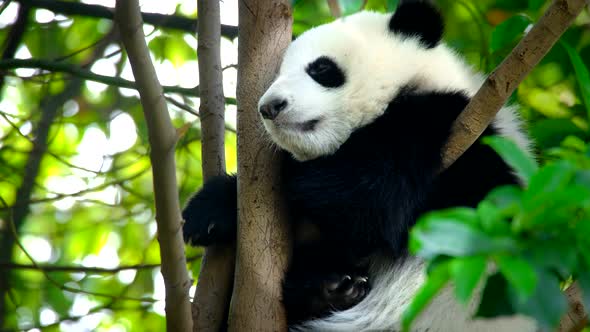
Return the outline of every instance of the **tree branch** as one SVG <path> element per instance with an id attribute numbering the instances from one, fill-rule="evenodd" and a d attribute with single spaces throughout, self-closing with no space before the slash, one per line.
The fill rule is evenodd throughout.
<path id="1" fill-rule="evenodd" d="M 555 0 L 542 17 L 514 49 L 504 60 L 489 76 L 462 113 L 458 117 L 453 126 L 451 135 L 446 145 L 443 157 L 443 169 L 447 168 L 469 148 L 487 127 L 512 93 L 525 77 L 549 51 L 559 38 L 571 24 L 584 7 L 584 0 Z"/>
<path id="2" fill-rule="evenodd" d="M 114 9 L 106 6 L 87 4 L 77 2 L 52 0 L 14 0 L 32 7 L 47 9 L 57 14 L 79 16 L 83 16 L 99 18 L 113 19 L 114 15 Z M 155 13 L 141 13 L 142 18 L 145 23 L 153 25 L 157 27 L 173 29 L 183 31 L 189 33 L 195 33 L 197 29 L 197 19 L 194 19 L 176 15 L 166 15 Z M 238 36 L 238 27 L 229 25 L 221 25 L 221 32 L 223 36 L 232 39 Z"/>
<path id="3" fill-rule="evenodd" d="M 162 265 L 158 263 L 150 264 L 140 264 L 119 266 L 115 268 L 101 268 L 97 267 L 75 266 L 54 265 L 40 264 L 33 265 L 4 262 L 0 262 L 0 268 L 5 269 L 37 270 L 38 271 L 49 272 L 82 273 L 105 274 L 113 274 L 128 270 L 141 270 L 158 268 Z M 202 257 L 202 255 L 197 255 L 186 259 L 189 261 L 194 261 Z"/>
<path id="4" fill-rule="evenodd" d="M 21 42 L 25 32 L 29 20 L 30 12 L 30 7 L 22 4 L 19 8 L 16 21 L 12 26 L 10 32 L 7 37 L 3 45 L 2 59 L 12 59 L 16 53 L 17 49 Z M 0 75 L 0 90 L 1 92 L 4 85 L 4 81 L 5 75 Z M 9 4 L 11 1 L 6 1 L 2 4 Z"/>
<path id="5" fill-rule="evenodd" d="M 443 155 L 443 169 L 447 168 L 466 151 L 488 126 L 509 97 L 524 78 L 540 61 L 572 23 L 585 6 L 585 0 L 554 0 L 543 16 L 501 64 L 492 72 L 453 125 L 452 133 L 446 145 Z M 571 310 L 563 318 L 559 328 L 560 332 L 580 331 L 584 326 L 588 316 L 584 312 L 579 288 L 575 284 L 566 291 Z"/>
<path id="6" fill-rule="evenodd" d="M 327 0 L 327 3 L 331 13 L 332 17 L 337 18 L 341 17 L 342 15 L 342 13 L 340 5 L 338 1 L 339 0 Z"/>
<path id="7" fill-rule="evenodd" d="M 229 324 L 229 331 L 285 331 L 287 326 L 281 299 L 282 290 L 281 283 L 287 265 L 289 253 L 289 237 L 284 203 L 279 188 L 280 164 L 280 154 L 275 153 L 264 140 L 263 130 L 257 110 L 258 100 L 275 76 L 285 49 L 291 41 L 291 31 L 292 15 L 289 0 L 272 1 L 266 0 L 241 0 L 239 4 L 239 16 L 240 28 L 238 52 L 238 85 L 237 96 L 239 101 L 237 118 L 238 134 L 238 231 L 236 273 L 230 311 Z"/>
<path id="8" fill-rule="evenodd" d="M 161 270 L 164 280 L 166 292 L 166 322 L 168 331 L 188 332 L 192 330 L 192 323 L 188 291 L 191 285 L 186 268 L 186 260 L 181 229 L 181 218 L 176 179 L 175 146 L 178 137 L 169 115 L 162 88 L 158 80 L 145 39 L 142 28 L 143 24 L 139 6 L 138 0 L 117 0 L 115 13 L 116 21 L 121 33 L 121 38 L 126 49 L 139 92 L 148 129 L 148 133 L 151 150 L 150 156 L 153 173 L 153 181 L 156 210 L 156 220 L 158 228 L 158 236 L 162 266 Z"/>
<path id="9" fill-rule="evenodd" d="M 213 176 L 225 174 L 225 121 L 224 116 L 225 108 L 223 88 L 223 80 L 220 56 L 220 9 L 219 0 L 197 0 L 199 16 L 198 31 L 198 46 L 200 90 L 201 101 L 199 111 L 201 122 L 202 143 L 201 148 L 201 154 L 203 177 L 205 182 Z M 194 331 L 219 331 L 224 326 L 230 299 L 235 265 L 235 249 L 231 246 L 210 246 L 206 248 L 202 263 L 192 308 Z"/>
<path id="10" fill-rule="evenodd" d="M 46 71 L 67 73 L 86 80 L 102 83 L 107 85 L 138 90 L 138 83 L 121 78 L 108 76 L 97 74 L 72 64 L 42 59 L 7 59 L 5 60 L 0 60 L 0 70 L 4 70 L 20 68 L 29 68 L 47 70 Z M 175 93 L 195 97 L 199 97 L 198 91 L 200 87 L 190 88 L 185 88 L 173 86 L 163 86 L 164 93 Z M 227 104 L 235 104 L 236 102 L 234 98 L 225 98 Z"/>

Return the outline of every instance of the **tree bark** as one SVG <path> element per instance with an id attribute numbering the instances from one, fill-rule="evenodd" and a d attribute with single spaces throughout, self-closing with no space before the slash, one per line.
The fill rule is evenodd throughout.
<path id="1" fill-rule="evenodd" d="M 219 0 L 197 0 L 199 17 L 198 30 L 198 48 L 200 87 L 199 95 L 201 96 L 199 112 L 201 125 L 201 154 L 203 178 L 205 182 L 213 176 L 225 174 L 225 152 L 224 148 L 225 128 L 225 121 L 224 117 L 225 103 L 223 88 L 223 79 L 220 56 L 220 43 L 221 33 Z M 225 325 L 231 293 L 235 263 L 235 248 L 231 246 L 211 246 L 206 249 L 202 262 L 192 307 L 193 323 L 193 331 L 218 331 Z"/>
<path id="2" fill-rule="evenodd" d="M 158 80 L 143 33 L 143 23 L 139 6 L 138 0 L 117 0 L 115 18 L 120 30 L 123 43 L 127 51 L 129 59 L 138 88 L 148 131 L 149 142 L 151 147 L 150 156 L 153 173 L 153 181 L 156 210 L 156 220 L 158 228 L 158 239 L 160 246 L 161 268 L 166 290 L 166 323 L 168 331 L 181 332 L 188 332 L 192 330 L 192 323 L 188 291 L 191 284 L 186 267 L 186 260 L 181 229 L 181 218 L 176 179 L 175 146 L 178 137 L 177 132 L 172 124 L 168 111 L 162 88 Z"/>
<path id="3" fill-rule="evenodd" d="M 264 138 L 263 130 L 257 110 L 258 100 L 274 78 L 284 51 L 291 40 L 292 13 L 288 0 L 244 0 L 239 2 L 238 88 L 237 92 L 238 104 L 238 207 L 239 213 L 236 270 L 229 320 L 229 331 L 285 331 L 287 326 L 281 299 L 281 282 L 287 266 L 290 246 L 284 203 L 279 191 L 280 155 L 272 149 Z"/>

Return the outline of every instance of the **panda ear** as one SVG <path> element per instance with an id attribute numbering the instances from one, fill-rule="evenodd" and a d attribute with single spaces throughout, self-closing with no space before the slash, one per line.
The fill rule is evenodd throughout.
<path id="1" fill-rule="evenodd" d="M 427 1 L 419 0 L 400 0 L 398 7 L 392 16 L 389 22 L 389 28 L 393 33 L 400 34 L 410 37 L 418 37 L 422 43 L 429 48 L 435 47 L 441 40 L 444 28 L 443 20 L 438 10 L 431 4 Z"/>

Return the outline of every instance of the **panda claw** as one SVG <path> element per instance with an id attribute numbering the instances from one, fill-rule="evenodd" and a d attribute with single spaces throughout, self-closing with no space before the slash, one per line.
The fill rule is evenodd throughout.
<path id="1" fill-rule="evenodd" d="M 347 275 L 333 276 L 327 279 L 324 283 L 324 290 L 323 294 L 324 299 L 330 308 L 333 308 L 339 310 L 345 310 L 355 305 L 364 299 L 367 294 L 370 287 L 368 282 L 368 278 L 364 276 Z"/>

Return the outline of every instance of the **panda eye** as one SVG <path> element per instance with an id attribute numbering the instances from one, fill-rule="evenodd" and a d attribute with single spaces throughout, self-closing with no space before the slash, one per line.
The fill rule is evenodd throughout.
<path id="1" fill-rule="evenodd" d="M 323 56 L 318 58 L 309 64 L 306 69 L 306 73 L 314 80 L 319 84 L 327 88 L 334 88 L 342 86 L 345 82 L 345 77 L 343 72 L 334 61 L 327 57 Z"/>

